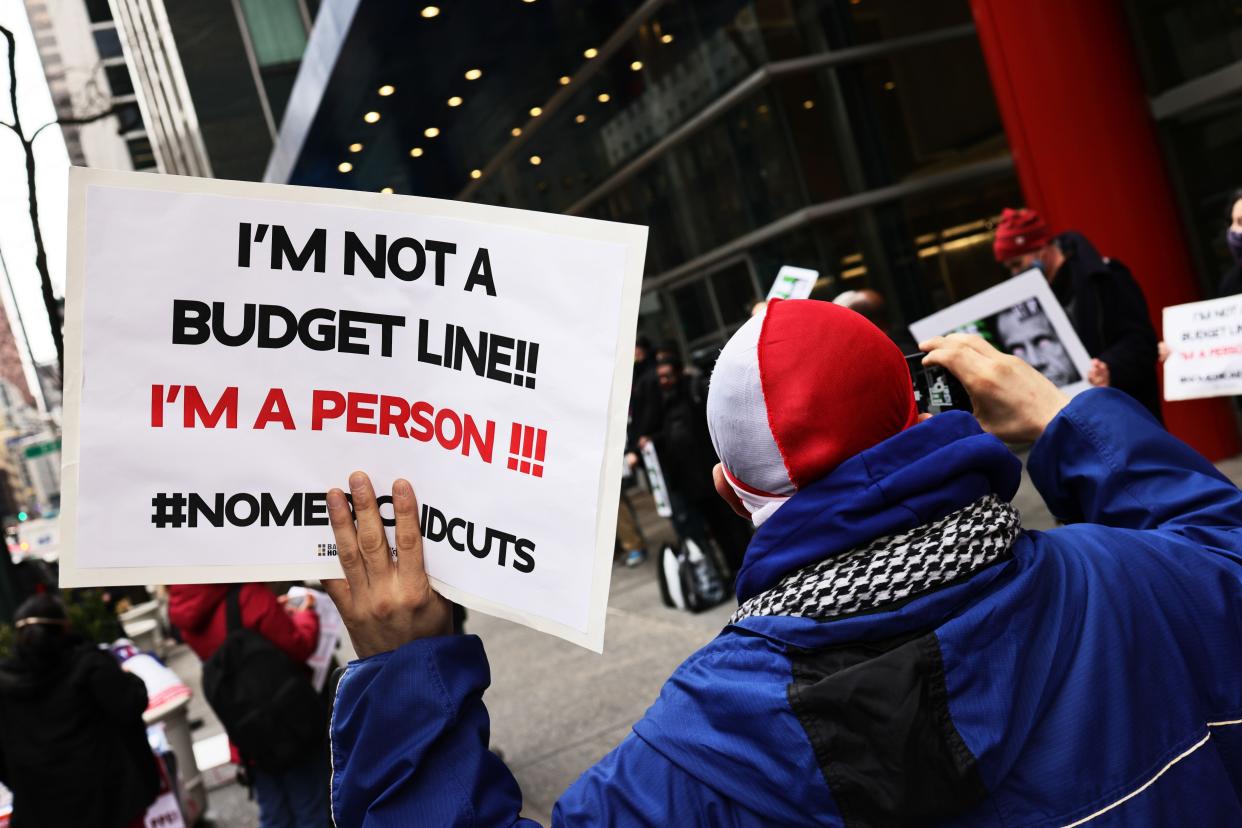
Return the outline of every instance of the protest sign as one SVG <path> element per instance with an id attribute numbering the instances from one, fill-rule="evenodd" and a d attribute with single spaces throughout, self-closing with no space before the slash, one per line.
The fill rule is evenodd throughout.
<path id="1" fill-rule="evenodd" d="M 647 474 L 650 489 L 656 508 L 657 515 L 666 518 L 671 518 L 673 513 L 667 487 L 660 462 L 653 443 L 648 440 L 641 449 L 641 454 Z"/>
<path id="2" fill-rule="evenodd" d="M 809 297 L 819 276 L 818 271 L 786 265 L 779 270 L 776 279 L 767 296 L 767 300 L 778 299 L 805 299 Z"/>
<path id="3" fill-rule="evenodd" d="M 1034 367 L 1066 393 L 1073 395 L 1090 387 L 1086 380 L 1090 364 L 1090 357 L 1042 273 L 1032 269 L 911 324 L 908 329 L 916 341 L 922 342 L 933 337 L 958 332 L 977 334 L 1005 353 L 1017 356 Z"/>
<path id="4" fill-rule="evenodd" d="M 316 649 L 306 661 L 312 672 L 312 683 L 317 691 L 322 691 L 326 682 L 329 669 L 344 627 L 343 621 L 335 605 L 325 592 L 294 585 L 286 592 L 293 605 L 300 607 L 310 595 L 313 602 L 312 610 L 317 614 L 319 622 L 319 635 Z"/>
<path id="5" fill-rule="evenodd" d="M 1170 353 L 1164 364 L 1164 397 L 1169 401 L 1242 394 L 1242 294 L 1217 299 L 1163 308 L 1164 339 Z"/>
<path id="6" fill-rule="evenodd" d="M 418 493 L 427 569 L 436 588 L 451 600 L 599 649 L 602 644 L 646 228 L 578 218 L 415 197 L 76 169 L 71 172 L 66 334 L 65 425 L 61 580 L 65 586 L 290 580 L 341 577 L 324 494 L 358 468 L 373 476 L 385 520 L 391 520 L 390 483 L 405 476 Z"/>

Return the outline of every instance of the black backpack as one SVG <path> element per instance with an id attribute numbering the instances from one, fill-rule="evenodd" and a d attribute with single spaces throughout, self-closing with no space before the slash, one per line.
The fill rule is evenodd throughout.
<path id="1" fill-rule="evenodd" d="M 282 770 L 304 760 L 320 747 L 326 732 L 326 713 L 323 703 L 306 675 L 304 666 L 295 662 L 273 643 L 258 632 L 242 625 L 239 597 L 240 586 L 229 589 L 227 597 L 227 631 L 225 641 L 203 665 L 202 683 L 206 699 L 245 761 L 266 770 Z"/>

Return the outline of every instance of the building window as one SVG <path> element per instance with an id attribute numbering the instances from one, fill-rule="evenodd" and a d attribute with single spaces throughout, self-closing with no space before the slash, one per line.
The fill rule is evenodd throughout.
<path id="1" fill-rule="evenodd" d="M 296 0 L 240 0 L 241 6 L 257 61 L 260 68 L 299 61 L 305 48 L 307 37 L 304 23 Z"/>
<path id="2" fill-rule="evenodd" d="M 96 28 L 93 33 L 99 56 L 104 59 L 122 56 L 122 49 L 120 40 L 116 27 Z"/>
<path id="3" fill-rule="evenodd" d="M 117 97 L 134 94 L 134 87 L 128 69 L 124 64 L 105 65 L 105 72 L 112 96 Z"/>
<path id="4" fill-rule="evenodd" d="M 92 23 L 111 22 L 113 18 L 109 5 L 108 0 L 86 0 L 86 6 L 89 19 Z"/>
<path id="5" fill-rule="evenodd" d="M 135 170 L 143 170 L 155 168 L 156 160 L 148 137 L 138 137 L 127 140 L 127 146 L 133 166 Z"/>

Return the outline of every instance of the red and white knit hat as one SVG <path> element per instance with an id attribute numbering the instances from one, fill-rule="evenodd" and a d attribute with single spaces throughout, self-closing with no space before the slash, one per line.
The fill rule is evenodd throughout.
<path id="1" fill-rule="evenodd" d="M 758 524 L 798 490 L 828 474 L 843 461 L 918 422 L 910 375 L 899 347 L 863 316 L 833 303 L 811 300 L 772 300 L 764 313 L 747 321 L 724 346 L 711 377 L 707 407 L 710 434 L 728 480 Z"/>

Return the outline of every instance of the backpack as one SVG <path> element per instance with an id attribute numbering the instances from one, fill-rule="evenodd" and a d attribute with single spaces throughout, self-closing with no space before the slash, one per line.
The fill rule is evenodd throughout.
<path id="1" fill-rule="evenodd" d="M 202 674 L 204 695 L 245 762 L 267 770 L 283 770 L 303 760 L 320 746 L 325 736 L 327 723 L 324 705 L 305 673 L 304 668 L 260 633 L 242 626 L 238 585 L 227 593 L 227 630 L 225 640 L 204 664 Z"/>
<path id="2" fill-rule="evenodd" d="M 715 563 L 693 538 L 686 537 L 676 547 L 666 543 L 661 551 L 658 569 L 658 578 L 663 601 L 666 606 L 695 613 L 703 611 L 722 603 L 728 596 L 728 588 Z"/>

